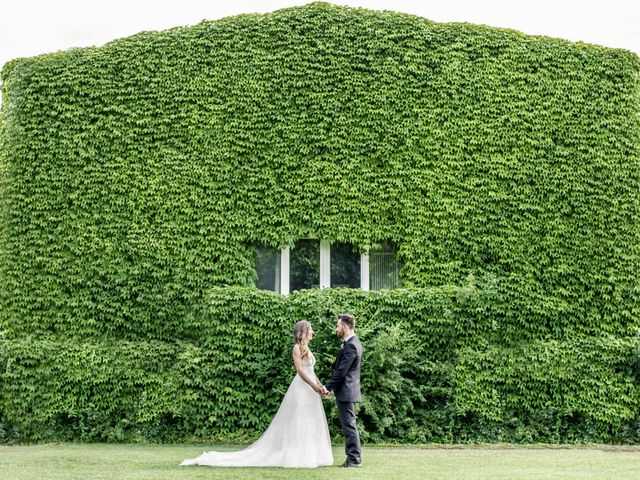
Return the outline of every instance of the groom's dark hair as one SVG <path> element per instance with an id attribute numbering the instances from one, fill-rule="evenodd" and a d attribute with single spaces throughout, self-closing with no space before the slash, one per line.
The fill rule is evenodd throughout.
<path id="1" fill-rule="evenodd" d="M 341 322 L 349 328 L 353 330 L 355 327 L 356 322 L 355 317 L 349 314 L 343 313 L 339 314 L 338 313 L 338 317 Z"/>

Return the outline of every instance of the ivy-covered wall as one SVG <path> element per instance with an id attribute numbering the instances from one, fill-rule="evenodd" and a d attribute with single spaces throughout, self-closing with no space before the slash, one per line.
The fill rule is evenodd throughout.
<path id="1" fill-rule="evenodd" d="M 614 330 L 637 318 L 639 256 L 640 62 L 634 53 L 470 24 L 441 24 L 404 14 L 311 4 L 263 15 L 244 15 L 161 32 L 145 32 L 95 48 L 84 48 L 11 61 L 3 69 L 0 284 L 2 317 L 51 330 L 59 323 L 85 318 L 117 325 L 164 321 L 214 285 L 250 285 L 254 275 L 250 243 L 285 246 L 304 236 L 349 241 L 363 248 L 385 238 L 396 240 L 404 266 L 400 274 L 405 285 L 423 286 L 457 283 L 471 270 L 495 272 L 513 297 L 503 314 L 524 328 L 591 330 L 604 319 Z"/>
<path id="2" fill-rule="evenodd" d="M 243 15 L 160 32 L 145 32 L 95 48 L 82 48 L 11 61 L 3 67 L 0 125 L 0 336 L 8 350 L 31 336 L 146 341 L 176 330 L 166 327 L 189 317 L 211 288 L 252 285 L 255 278 L 253 244 L 283 247 L 305 237 L 350 242 L 362 249 L 388 238 L 399 246 L 402 285 L 417 288 L 463 284 L 469 274 L 492 281 L 499 295 L 474 314 L 494 324 L 497 332 L 486 351 L 512 360 L 517 341 L 565 342 L 606 336 L 625 338 L 637 334 L 640 293 L 640 60 L 632 52 L 476 25 L 435 23 L 415 16 L 315 3 L 262 15 Z"/>

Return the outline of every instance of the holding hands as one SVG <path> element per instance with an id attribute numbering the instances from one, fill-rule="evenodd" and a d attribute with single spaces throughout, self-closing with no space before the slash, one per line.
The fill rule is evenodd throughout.
<path id="1" fill-rule="evenodd" d="M 315 390 L 316 390 L 317 393 L 324 398 L 327 398 L 331 396 L 332 394 L 332 392 L 328 391 L 322 384 L 318 384 Z"/>

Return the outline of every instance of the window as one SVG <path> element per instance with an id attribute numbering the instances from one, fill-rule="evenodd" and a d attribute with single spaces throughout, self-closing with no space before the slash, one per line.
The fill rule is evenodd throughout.
<path id="1" fill-rule="evenodd" d="M 264 247 L 256 247 L 256 262 L 257 278 L 256 287 L 260 289 L 280 292 L 280 288 L 281 274 L 280 270 L 281 266 L 280 250 L 274 248 Z"/>
<path id="2" fill-rule="evenodd" d="M 390 242 L 382 242 L 371 249 L 370 253 L 360 254 L 353 245 L 343 242 L 331 243 L 315 239 L 300 239 L 292 246 L 280 250 L 263 247 L 256 247 L 257 288 L 275 291 L 285 295 L 296 290 L 315 288 L 358 288 L 375 290 L 395 288 L 399 283 L 398 273 L 399 267 L 396 257 L 396 247 Z"/>
<path id="3" fill-rule="evenodd" d="M 320 284 L 320 242 L 316 240 L 303 239 L 305 240 L 298 240 L 289 253 L 290 258 L 289 263 L 290 267 L 289 278 L 289 291 L 293 291 L 302 289 L 319 288 Z"/>
<path id="4" fill-rule="evenodd" d="M 330 245 L 330 286 L 334 288 L 361 288 L 361 255 L 355 250 L 351 244 L 339 242 Z"/>
<path id="5" fill-rule="evenodd" d="M 371 290 L 391 289 L 397 287 L 399 283 L 399 265 L 396 256 L 396 248 L 391 242 L 385 241 L 371 249 L 369 253 L 369 282 Z"/>

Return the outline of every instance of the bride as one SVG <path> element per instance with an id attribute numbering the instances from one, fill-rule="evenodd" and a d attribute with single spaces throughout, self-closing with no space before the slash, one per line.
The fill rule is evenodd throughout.
<path id="1" fill-rule="evenodd" d="M 321 398 L 323 386 L 314 372 L 315 358 L 307 346 L 314 333 L 310 322 L 304 320 L 295 324 L 293 333 L 295 341 L 292 354 L 297 374 L 293 379 L 271 424 L 257 441 L 243 450 L 227 452 L 217 451 L 206 452 L 196 458 L 184 460 L 180 465 L 198 465 L 236 467 L 258 466 L 301 467 L 310 468 L 333 465 L 333 457 L 328 426 Z"/>

